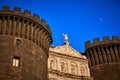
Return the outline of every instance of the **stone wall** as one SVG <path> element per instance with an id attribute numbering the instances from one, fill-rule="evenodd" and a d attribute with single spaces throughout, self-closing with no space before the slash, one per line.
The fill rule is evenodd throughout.
<path id="1" fill-rule="evenodd" d="M 36 14 L 33 16 L 29 15 L 32 13 L 28 10 L 25 10 L 23 14 L 18 7 L 15 7 L 13 11 L 12 12 L 8 6 L 5 6 L 0 12 L 0 80 L 47 80 L 47 64 L 48 52 L 50 44 L 52 43 L 51 32 L 48 25 L 46 24 L 45 20 L 42 19 L 40 20 L 38 15 Z"/>
<path id="2" fill-rule="evenodd" d="M 67 45 L 61 45 L 63 46 L 50 47 L 49 51 L 48 66 L 48 72 L 49 80 L 92 80 L 94 79 L 90 76 L 90 72 L 88 64 L 88 59 L 83 55 L 75 50 L 71 47 Z"/>
<path id="3" fill-rule="evenodd" d="M 100 41 L 99 38 L 94 39 L 93 43 L 90 43 L 90 41 L 88 41 L 85 43 L 86 49 L 85 54 L 89 60 L 90 71 L 92 76 L 94 77 L 94 80 L 119 80 L 120 78 L 120 67 L 119 69 L 120 65 L 120 41 L 119 37 L 115 36 L 113 36 L 111 41 L 109 38 L 110 37 L 103 37 L 103 41 Z"/>

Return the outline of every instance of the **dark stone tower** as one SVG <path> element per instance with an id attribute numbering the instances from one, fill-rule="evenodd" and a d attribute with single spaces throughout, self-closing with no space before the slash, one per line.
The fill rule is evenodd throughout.
<path id="1" fill-rule="evenodd" d="M 50 44 L 52 43 L 51 32 L 49 27 L 43 19 L 40 20 L 38 15 L 36 14 L 33 15 L 35 16 L 31 16 L 31 12 L 27 10 L 23 11 L 25 12 L 23 14 L 18 7 L 15 7 L 13 11 L 11 11 L 9 7 L 5 6 L 4 6 L 2 10 L 0 12 L 0 80 L 47 80 L 47 66 L 48 52 Z"/>
<path id="2" fill-rule="evenodd" d="M 111 41 L 109 38 L 110 37 L 105 37 L 104 36 L 103 41 L 100 42 L 98 38 L 94 39 L 94 43 L 92 44 L 91 45 L 90 41 L 88 41 L 85 43 L 86 49 L 85 53 L 87 57 L 89 60 L 90 71 L 92 76 L 93 76 L 94 80 L 120 80 L 120 41 L 119 37 L 115 36 L 113 36 Z"/>

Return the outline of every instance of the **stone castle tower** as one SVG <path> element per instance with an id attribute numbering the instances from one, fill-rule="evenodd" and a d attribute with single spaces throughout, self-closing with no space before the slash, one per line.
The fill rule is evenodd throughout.
<path id="1" fill-rule="evenodd" d="M 49 27 L 43 19 L 40 20 L 38 15 L 36 14 L 33 15 L 35 16 L 31 16 L 31 12 L 27 10 L 25 10 L 23 14 L 20 9 L 21 8 L 15 7 L 13 11 L 8 7 L 6 6 L 4 6 L 0 12 L 0 80 L 47 80 L 47 65 L 48 53 L 49 47 L 52 42 L 51 32 Z"/>
<path id="2" fill-rule="evenodd" d="M 89 59 L 89 63 L 91 75 L 92 76 L 94 77 L 94 80 L 120 80 L 120 41 L 119 37 L 115 36 L 113 36 L 111 41 L 109 38 L 110 37 L 105 37 L 104 36 L 103 41 L 99 41 L 99 38 L 94 39 L 94 43 L 93 44 L 88 41 L 85 43 L 86 49 L 85 53 L 88 59 Z"/>

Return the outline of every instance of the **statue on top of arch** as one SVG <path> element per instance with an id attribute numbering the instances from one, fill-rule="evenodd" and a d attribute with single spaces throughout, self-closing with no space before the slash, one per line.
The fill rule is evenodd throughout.
<path id="1" fill-rule="evenodd" d="M 69 45 L 68 36 L 68 35 L 63 33 L 62 35 L 64 36 L 64 44 L 68 46 Z"/>

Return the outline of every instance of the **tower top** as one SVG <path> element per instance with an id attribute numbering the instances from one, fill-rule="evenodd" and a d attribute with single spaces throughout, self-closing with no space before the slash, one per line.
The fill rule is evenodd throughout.
<path id="1" fill-rule="evenodd" d="M 63 33 L 62 35 L 64 36 L 64 45 L 65 45 L 69 46 L 68 35 Z"/>

